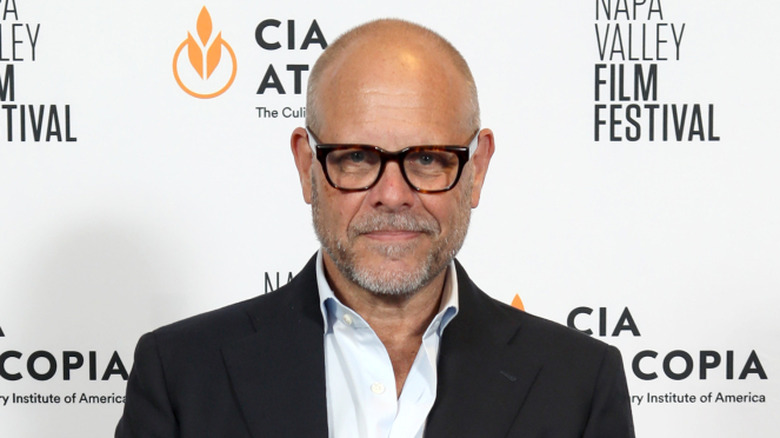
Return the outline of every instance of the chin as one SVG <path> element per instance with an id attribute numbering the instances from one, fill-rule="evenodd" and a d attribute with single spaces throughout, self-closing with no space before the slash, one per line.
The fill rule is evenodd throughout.
<path id="1" fill-rule="evenodd" d="M 364 269 L 358 267 L 350 274 L 351 280 L 363 288 L 376 295 L 383 296 L 412 296 L 430 281 L 428 270 L 420 269 L 413 271 L 408 269 L 392 270 L 388 270 L 384 269 L 380 271 L 371 269 Z"/>

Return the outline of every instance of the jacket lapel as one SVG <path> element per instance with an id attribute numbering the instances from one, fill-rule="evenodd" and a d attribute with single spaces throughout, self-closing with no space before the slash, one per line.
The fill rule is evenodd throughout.
<path id="1" fill-rule="evenodd" d="M 518 318 L 507 317 L 508 313 L 514 311 L 488 297 L 473 284 L 457 262 L 459 294 L 459 313 L 445 330 L 441 342 L 438 370 L 437 398 L 426 425 L 426 437 L 478 436 L 486 437 L 505 436 L 519 412 L 541 368 L 540 364 L 535 361 L 533 352 L 521 346 L 514 345 L 508 348 L 517 339 L 522 327 Z"/>
<path id="2" fill-rule="evenodd" d="M 288 285 L 260 298 L 259 303 L 250 312 L 257 333 L 222 348 L 223 356 L 230 380 L 242 413 L 253 437 L 327 437 L 327 407 L 326 403 L 322 317 L 319 308 L 314 261 L 313 257 L 303 270 Z"/>

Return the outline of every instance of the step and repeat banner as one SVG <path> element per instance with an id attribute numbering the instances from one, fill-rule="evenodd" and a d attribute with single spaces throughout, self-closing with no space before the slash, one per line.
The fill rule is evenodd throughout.
<path id="1" fill-rule="evenodd" d="M 471 232 L 459 257 L 477 283 L 493 296 L 617 346 L 623 352 L 638 437 L 774 437 L 780 427 L 780 201 L 780 152 L 777 129 L 780 118 L 780 33 L 775 26 L 780 4 L 766 0 L 747 3 L 697 0 L 461 1 L 195 1 L 1 0 L 0 14 L 0 437 L 111 437 L 124 404 L 124 389 L 137 337 L 163 324 L 273 290 L 286 283 L 318 248 L 289 149 L 290 130 L 305 123 L 305 85 L 312 64 L 329 42 L 354 25 L 379 17 L 399 17 L 427 25 L 452 41 L 470 63 L 479 87 L 484 127 L 493 128 L 498 143 L 479 208 L 474 211 Z"/>

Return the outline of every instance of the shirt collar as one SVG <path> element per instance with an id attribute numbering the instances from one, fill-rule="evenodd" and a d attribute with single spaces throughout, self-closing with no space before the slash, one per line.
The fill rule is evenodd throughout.
<path id="1" fill-rule="evenodd" d="M 330 333 L 336 320 L 342 319 L 344 315 L 349 315 L 354 321 L 358 321 L 360 325 L 368 326 L 365 322 L 355 311 L 341 303 L 335 295 L 329 284 L 325 275 L 323 256 L 323 250 L 321 249 L 317 252 L 316 269 L 316 277 L 321 310 L 324 324 L 324 334 Z M 434 331 L 440 336 L 451 320 L 457 315 L 459 306 L 457 276 L 454 261 L 448 264 L 443 293 L 438 312 L 430 324 L 424 336 L 428 336 L 429 332 Z"/>

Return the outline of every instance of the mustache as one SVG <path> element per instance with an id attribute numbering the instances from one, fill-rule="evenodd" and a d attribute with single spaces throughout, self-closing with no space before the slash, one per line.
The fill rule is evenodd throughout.
<path id="1" fill-rule="evenodd" d="M 420 232 L 428 234 L 437 234 L 441 231 L 438 222 L 432 218 L 422 217 L 411 214 L 395 214 L 376 214 L 357 218 L 350 224 L 348 232 L 350 237 L 356 237 L 363 234 L 380 231 L 403 231 Z"/>

